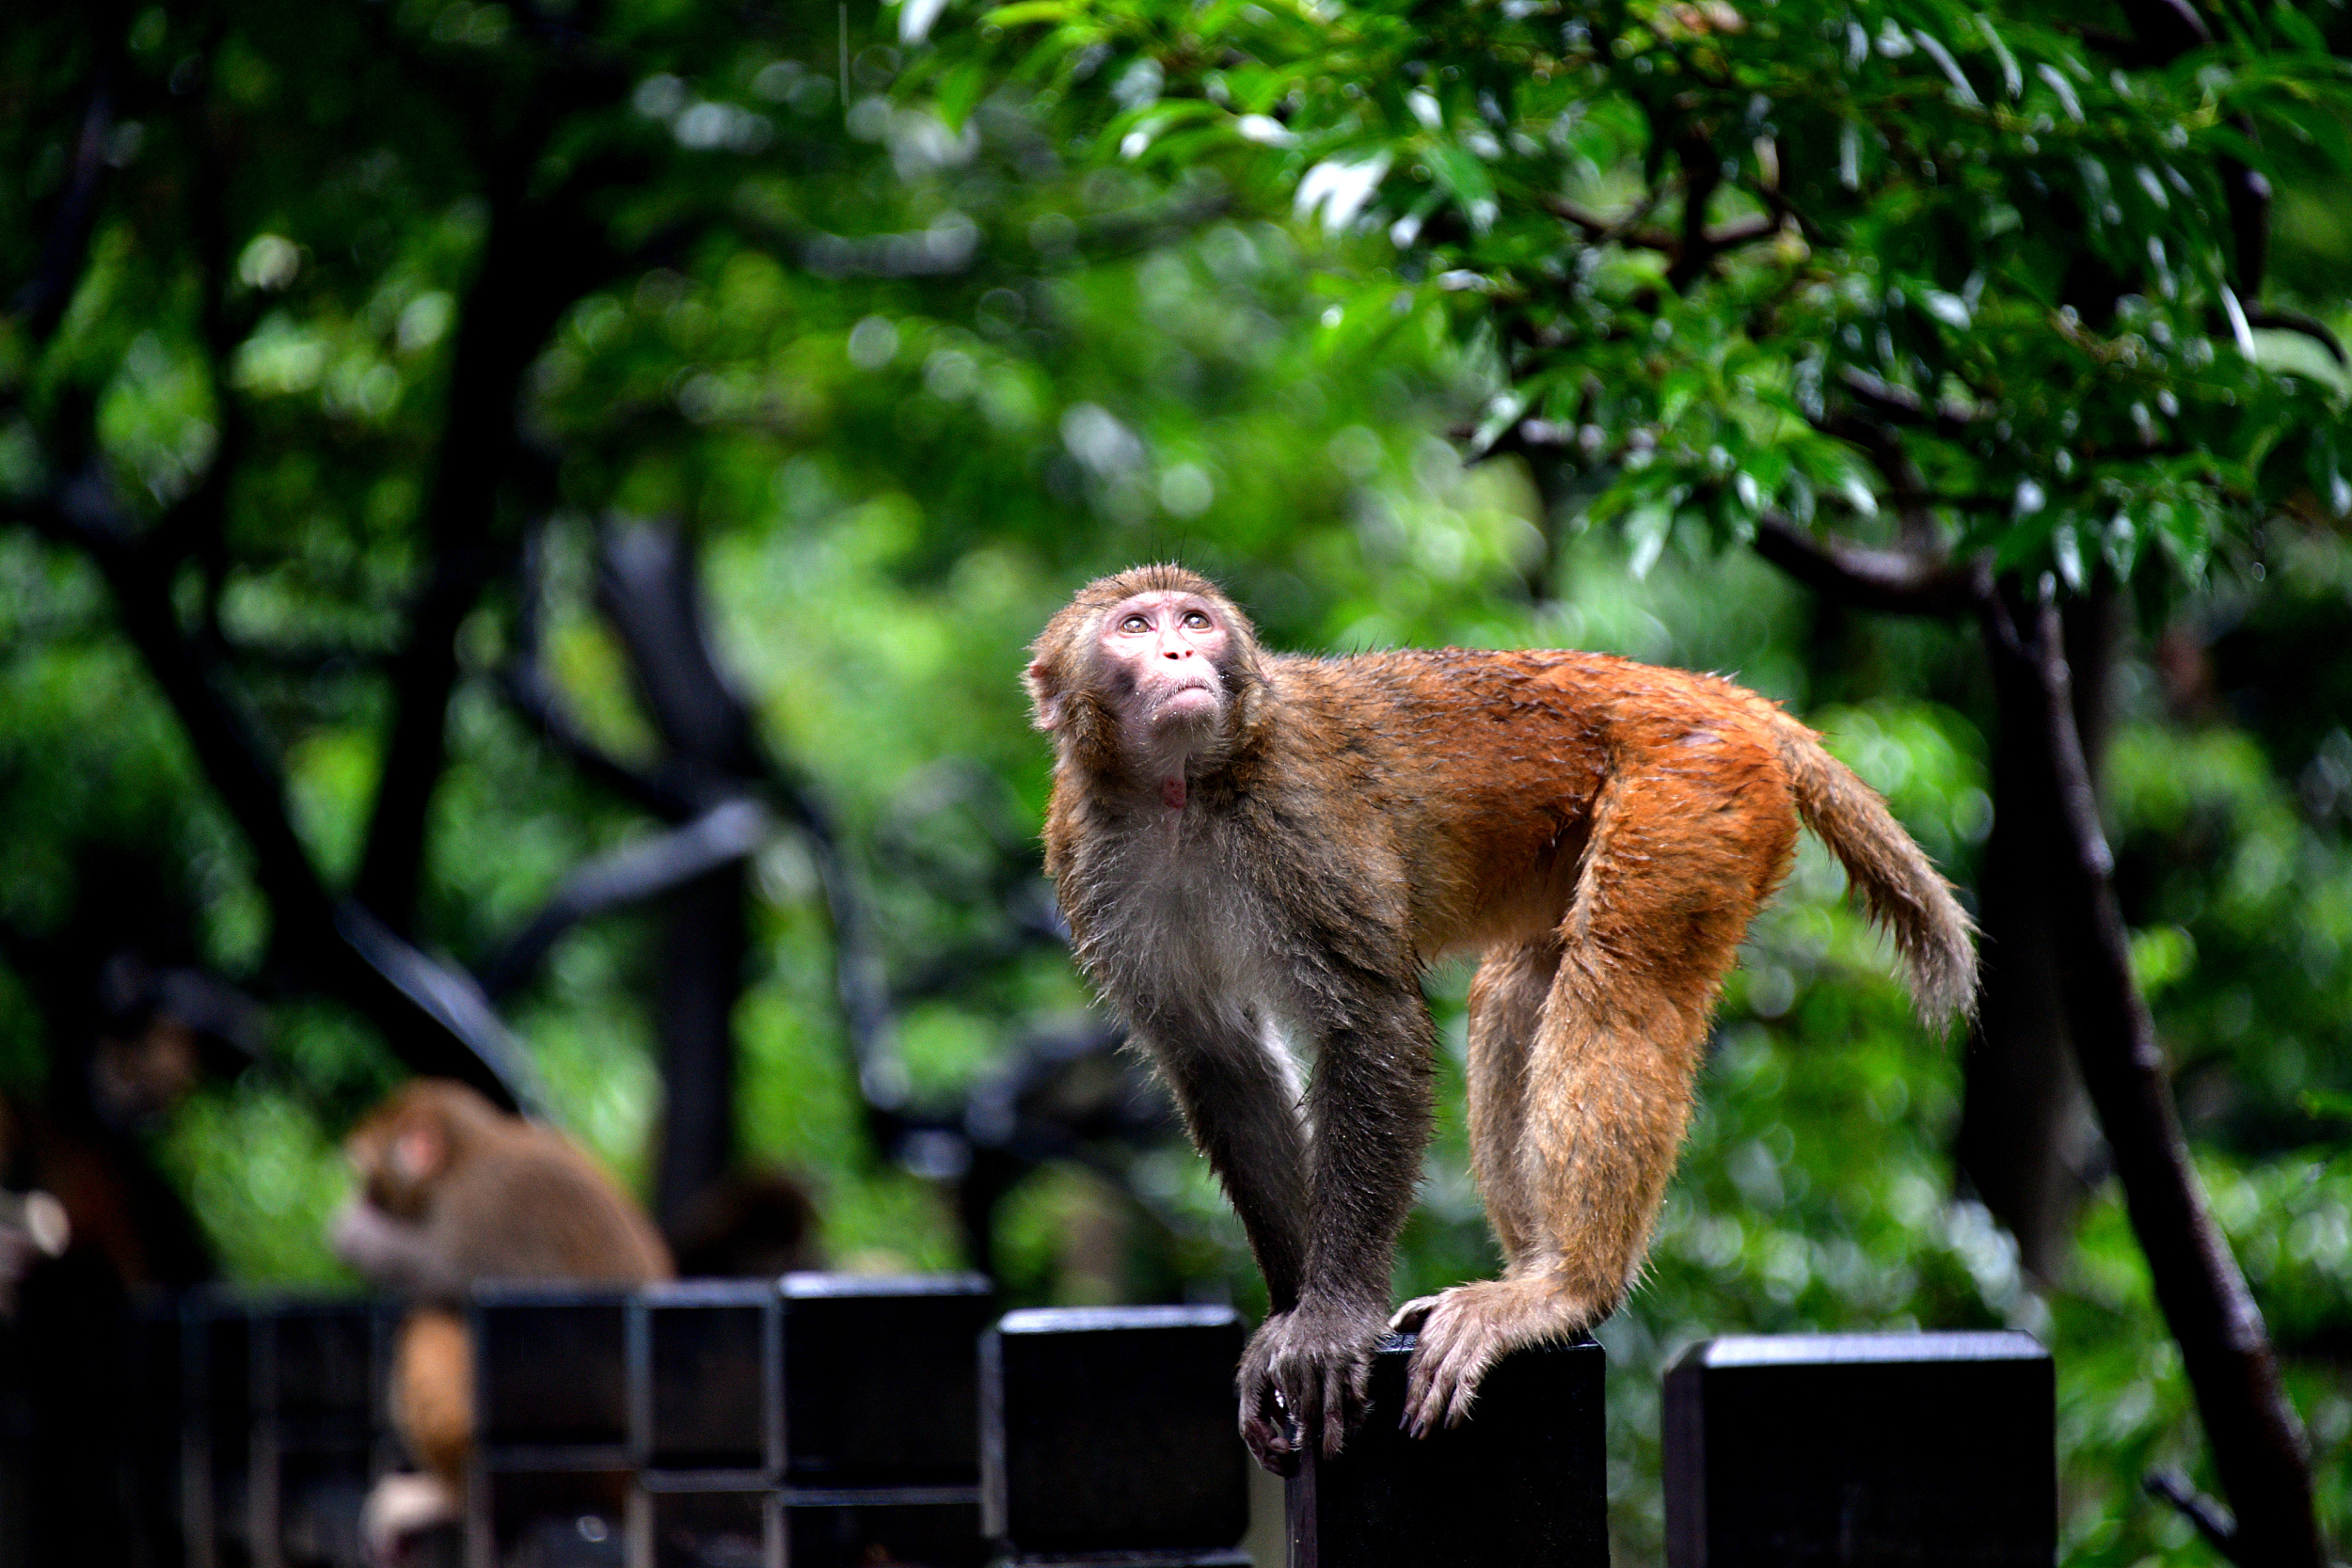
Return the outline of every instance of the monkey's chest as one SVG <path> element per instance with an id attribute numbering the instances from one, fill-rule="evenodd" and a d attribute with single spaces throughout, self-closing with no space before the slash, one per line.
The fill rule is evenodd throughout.
<path id="1" fill-rule="evenodd" d="M 1162 852 L 1136 855 L 1095 883 L 1082 918 L 1089 959 L 1107 987 L 1134 1000 L 1173 988 L 1192 993 L 1277 1002 L 1279 973 L 1275 956 L 1282 946 L 1280 923 L 1260 889 L 1221 866 L 1216 845 L 1175 841 Z"/>

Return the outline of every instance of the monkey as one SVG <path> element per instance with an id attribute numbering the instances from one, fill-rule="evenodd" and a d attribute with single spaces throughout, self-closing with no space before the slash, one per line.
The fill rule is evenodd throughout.
<path id="1" fill-rule="evenodd" d="M 556 1131 L 501 1112 L 476 1091 L 453 1081 L 428 1079 L 406 1083 L 363 1118 L 346 1138 L 345 1150 L 360 1187 L 330 1222 L 328 1239 L 334 1252 L 371 1283 L 410 1300 L 394 1345 L 389 1402 L 395 1428 L 421 1469 L 420 1475 L 386 1477 L 367 1502 L 366 1535 L 379 1560 L 398 1538 L 458 1516 L 473 1438 L 471 1347 L 461 1312 L 464 1296 L 477 1280 L 561 1279 L 638 1284 L 672 1277 L 670 1254 L 650 1223 L 580 1148 Z"/>
<path id="2" fill-rule="evenodd" d="M 1510 1349 L 1576 1337 L 1617 1307 L 1638 1271 L 1685 1128 L 1711 1012 L 1751 917 L 1788 873 L 1801 821 L 1826 844 L 1904 960 L 1922 1020 L 1938 1026 L 1974 1005 L 1973 927 L 1949 887 L 1874 794 L 1775 705 L 1726 680 L 1591 653 L 1402 650 L 1323 658 L 1266 653 L 1246 616 L 1209 579 L 1175 565 L 1147 565 L 1092 582 L 1050 621 L 1031 648 L 1025 686 L 1055 756 L 1044 854 L 1079 964 L 1154 1062 L 1240 1216 L 1270 1298 L 1237 1373 L 1242 1437 L 1266 1468 L 1291 1474 L 1311 1443 L 1335 1454 L 1363 1413 L 1372 1352 L 1388 1330 L 1416 1331 L 1402 1423 L 1417 1435 L 1463 1419 L 1489 1366 Z M 1468 1092 L 1474 1176 L 1506 1263 L 1501 1275 L 1388 1308 L 1393 1245 L 1412 1201 L 1432 1112 L 1433 1022 L 1419 982 L 1426 966 L 1455 952 L 1478 955 L 1468 1007 Z M 1312 1053 L 1305 1082 L 1286 1040 Z"/>

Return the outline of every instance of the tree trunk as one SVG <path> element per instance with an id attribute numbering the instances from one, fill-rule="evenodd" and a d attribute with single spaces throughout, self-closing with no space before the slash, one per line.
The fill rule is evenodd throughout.
<path id="1" fill-rule="evenodd" d="M 729 1170 L 735 1150 L 735 1046 L 733 1016 L 743 991 L 748 947 L 746 863 L 739 858 L 688 883 L 667 900 L 657 1011 L 664 1094 L 655 1200 L 658 1223 L 675 1240 L 688 1204 Z"/>
<path id="2" fill-rule="evenodd" d="M 2204 1201 L 2179 1123 L 2153 1021 L 2132 980 L 2126 932 L 2112 884 L 2112 859 L 2101 827 L 2072 699 L 2070 674 L 2058 615 L 2052 606 L 1989 594 L 1982 609 L 2005 735 L 2013 736 L 2059 826 L 2059 840 L 2046 868 L 2050 921 L 2067 1021 L 2082 1077 L 2111 1149 L 2136 1236 L 2149 1263 L 2156 1300 L 2177 1342 L 2224 1490 L 2237 1516 L 2231 1554 L 2241 1564 L 2321 1568 L 2328 1560 L 2318 1532 L 2303 1432 L 2282 1387 L 2259 1310 Z"/>
<path id="3" fill-rule="evenodd" d="M 762 769 L 750 707 L 723 673 L 712 654 L 700 587 L 698 554 L 687 534 L 669 529 L 632 525 L 607 530 L 602 540 L 596 600 L 628 653 L 633 678 L 666 748 L 659 770 L 684 801 L 700 811 L 749 797 Z M 675 1241 L 688 1204 L 730 1167 L 735 1150 L 734 1097 L 737 1054 L 732 1018 L 743 990 L 748 944 L 746 864 L 738 858 L 683 885 L 668 901 L 657 1009 L 664 1093 L 655 1198 L 656 1217 Z"/>
<path id="4" fill-rule="evenodd" d="M 2075 1215 L 2093 1183 L 2086 1179 L 2097 1160 L 2097 1134 L 2069 1037 L 2045 878 L 2065 841 L 2061 813 L 2041 781 L 2041 749 L 2005 722 L 1994 736 L 1991 774 L 1994 816 L 1977 879 L 1982 958 L 1979 1008 L 1968 1040 L 1962 1119 L 1954 1148 L 1957 1164 L 1976 1194 L 2016 1238 L 2023 1266 L 2042 1282 L 2055 1280 L 2069 1255 Z M 2076 673 L 2072 709 L 2094 784 L 2111 721 L 2110 678 L 2119 630 L 2119 594 L 2104 572 L 2087 597 L 2069 603 L 2063 614 L 2069 667 Z"/>

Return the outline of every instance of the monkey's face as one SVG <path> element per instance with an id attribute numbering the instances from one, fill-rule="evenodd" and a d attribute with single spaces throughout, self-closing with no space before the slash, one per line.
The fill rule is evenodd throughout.
<path id="1" fill-rule="evenodd" d="M 378 1112 L 350 1136 L 345 1154 L 361 1182 L 366 1200 L 393 1217 L 412 1223 L 422 1221 L 430 1208 L 433 1186 L 450 1164 L 450 1142 L 447 1129 L 421 1107 L 405 1104 Z"/>
<path id="2" fill-rule="evenodd" d="M 1154 591 L 1133 595 L 1109 609 L 1101 623 L 1097 650 L 1120 711 L 1131 728 L 1158 739 L 1184 730 L 1214 728 L 1230 701 L 1225 673 L 1232 656 L 1233 639 L 1217 604 L 1199 594 L 1178 591 Z"/>

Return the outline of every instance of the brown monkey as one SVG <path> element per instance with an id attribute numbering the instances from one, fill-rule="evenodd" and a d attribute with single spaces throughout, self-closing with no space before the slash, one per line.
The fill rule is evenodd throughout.
<path id="1" fill-rule="evenodd" d="M 400 1536 L 456 1515 L 473 1433 L 470 1347 L 458 1307 L 475 1281 L 489 1279 L 569 1279 L 634 1284 L 671 1277 L 665 1245 L 645 1218 L 580 1149 L 554 1130 L 504 1114 L 469 1087 L 444 1079 L 407 1083 L 368 1115 L 346 1139 L 346 1152 L 362 1186 L 333 1220 L 328 1239 L 337 1254 L 373 1284 L 405 1294 L 416 1303 L 401 1326 L 392 1370 L 392 1418 L 424 1476 L 388 1478 L 369 1502 L 368 1535 L 379 1549 Z"/>
<path id="2" fill-rule="evenodd" d="M 1324 660 L 1263 653 L 1248 620 L 1206 579 L 1175 566 L 1147 566 L 1089 584 L 1040 635 L 1025 676 L 1038 724 L 1057 745 L 1045 852 L 1079 960 L 1156 1060 L 1243 1220 L 1273 1303 L 1239 1372 L 1242 1434 L 1268 1468 L 1290 1469 L 1308 1440 L 1333 1453 L 1362 1407 L 1371 1351 L 1388 1325 L 1419 1328 L 1405 1414 L 1416 1432 L 1462 1418 L 1487 1366 L 1511 1348 L 1576 1334 L 1614 1309 L 1639 1265 L 1683 1132 L 1709 1014 L 1750 918 L 1788 870 L 1801 818 L 1828 845 L 1907 961 L 1922 1015 L 1939 1022 L 1971 1004 L 1972 929 L 1947 886 L 1872 792 L 1772 704 L 1724 680 L 1578 652 L 1401 651 Z M 1432 1023 L 1418 983 L 1427 963 L 1465 949 L 1483 955 L 1470 996 L 1470 1114 L 1476 1178 L 1507 1261 L 1503 1275 L 1388 1309 L 1392 1244 L 1413 1197 L 1429 1116 Z M 1302 1090 L 1283 1032 L 1315 1049 L 1313 1081 Z"/>

